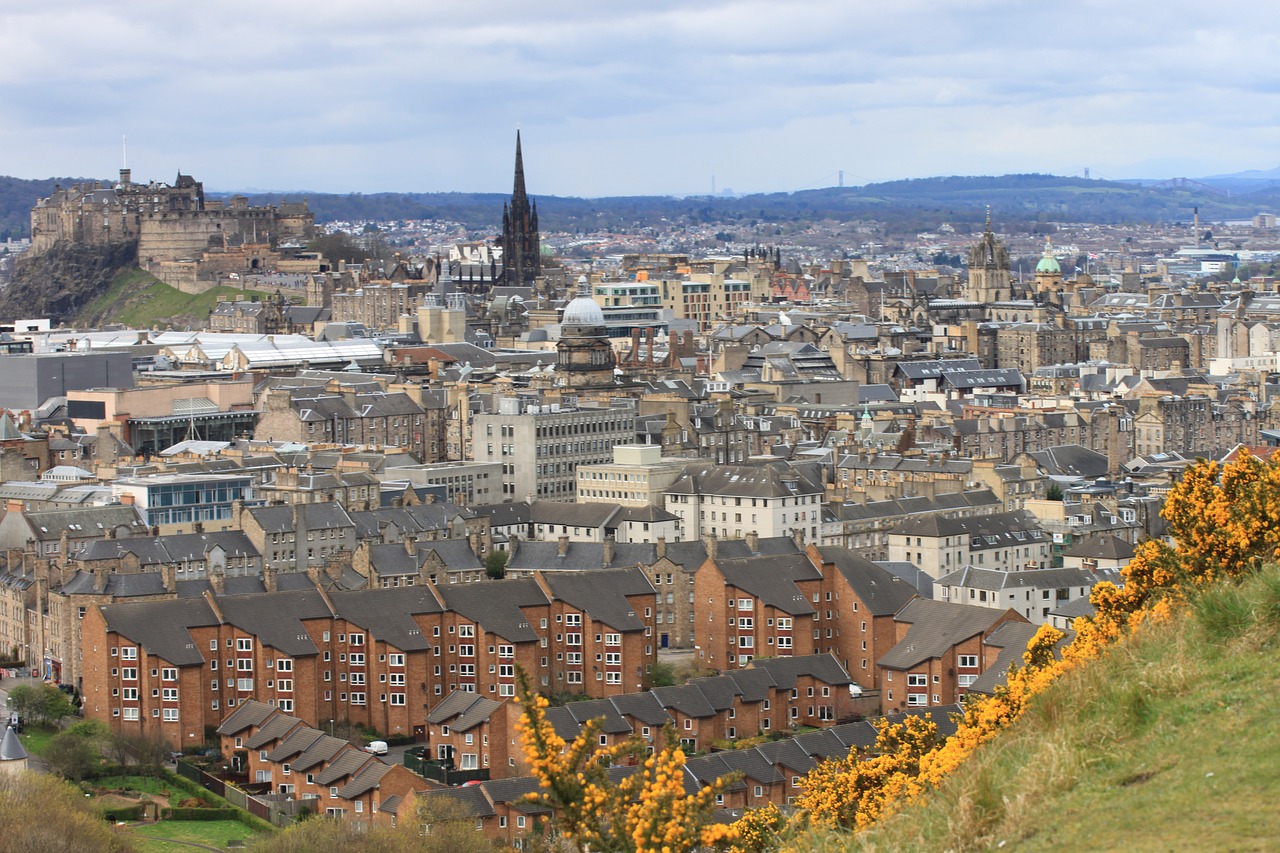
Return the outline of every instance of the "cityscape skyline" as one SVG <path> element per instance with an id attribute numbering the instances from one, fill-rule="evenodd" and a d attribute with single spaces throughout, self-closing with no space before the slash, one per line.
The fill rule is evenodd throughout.
<path id="1" fill-rule="evenodd" d="M 1270 122 L 1280 85 L 1266 60 L 1273 36 L 1240 41 L 1232 21 L 1243 20 L 1244 7 L 1161 4 L 1161 19 L 1180 22 L 1176 29 L 1154 29 L 1151 3 L 1108 6 L 1086 2 L 1031 9 L 1000 2 L 942 4 L 925 0 L 882 9 L 811 0 L 799 8 L 730 1 L 692 9 L 671 1 L 649 5 L 641 12 L 568 1 L 538 6 L 379 3 L 353 14 L 341 4 L 283 2 L 258 9 L 234 2 L 182 9 L 143 2 L 11 14 L 0 38 L 0 146 L 8 174 L 33 178 L 62 174 L 111 175 L 123 164 L 122 136 L 137 179 L 167 180 L 175 171 L 198 172 L 212 189 L 336 192 L 507 192 L 503 171 L 518 126 L 537 165 L 528 176 L 532 195 L 585 196 L 777 192 L 935 175 L 1046 172 L 1118 179 L 1188 177 L 1273 167 L 1278 131 Z M 1276 10 L 1248 8 L 1260 34 L 1272 32 Z"/>

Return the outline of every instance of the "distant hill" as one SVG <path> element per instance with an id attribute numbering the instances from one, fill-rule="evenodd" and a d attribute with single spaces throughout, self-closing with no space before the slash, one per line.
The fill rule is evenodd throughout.
<path id="1" fill-rule="evenodd" d="M 749 195 L 735 198 L 642 196 L 592 198 L 535 195 L 543 230 L 583 232 L 676 222 L 687 224 L 878 220 L 901 234 L 933 229 L 942 223 L 979 225 L 989 207 L 1003 230 L 1029 230 L 1037 224 L 1063 222 L 1118 223 L 1190 221 L 1192 208 L 1198 207 L 1203 221 L 1247 218 L 1261 210 L 1280 210 L 1280 170 L 1207 178 L 1182 186 L 1162 186 L 1163 182 L 1094 180 L 1043 174 L 1017 174 L 997 176 L 950 176 L 885 182 L 861 186 Z M 481 233 L 493 233 L 499 228 L 505 193 L 374 193 L 256 192 L 246 194 L 254 206 L 306 200 L 320 222 L 404 219 L 440 219 L 456 221 Z M 33 181 L 0 177 L 0 237 L 27 235 L 30 207 L 58 183 L 65 185 L 81 179 L 62 178 Z M 210 197 L 228 197 L 232 192 L 209 192 Z"/>
<path id="2" fill-rule="evenodd" d="M 905 231 L 930 229 L 944 222 L 978 224 L 985 217 L 987 205 L 1006 230 L 1048 222 L 1083 222 L 1102 223 L 1186 221 L 1197 206 L 1203 220 L 1247 218 L 1262 209 L 1280 207 L 1280 183 L 1259 192 L 1225 195 L 1210 188 L 1144 186 L 1134 182 L 1107 181 L 1039 174 L 940 177 L 887 182 L 856 187 L 832 188 L 736 197 L 611 197 L 590 199 L 536 195 L 541 225 L 547 230 L 588 231 L 611 226 L 656 224 L 660 221 L 696 223 L 747 221 L 879 220 Z M 306 199 L 320 221 L 437 218 L 461 222 L 469 227 L 491 231 L 497 228 L 505 195 L 456 193 L 304 194 L 267 194 L 250 195 L 251 204 L 266 204 Z"/>
<path id="3" fill-rule="evenodd" d="M 49 196 L 58 184 L 65 186 L 90 180 L 85 178 L 54 178 L 31 180 L 4 176 L 0 176 L 0 240 L 21 238 L 29 236 L 30 228 L 30 211 L 39 198 Z"/>

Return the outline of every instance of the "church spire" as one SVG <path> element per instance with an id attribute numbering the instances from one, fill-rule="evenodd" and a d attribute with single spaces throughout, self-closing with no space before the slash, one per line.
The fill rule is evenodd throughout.
<path id="1" fill-rule="evenodd" d="M 513 191 L 509 205 L 504 205 L 503 230 L 501 242 L 505 284 L 518 286 L 531 286 L 540 273 L 540 241 L 536 208 L 527 197 L 523 164 L 521 133 L 517 130 L 515 165 Z"/>
<path id="2" fill-rule="evenodd" d="M 513 206 L 518 206 L 516 199 L 523 200 L 526 196 L 525 182 L 523 165 L 520 130 L 517 130 L 513 194 Z"/>

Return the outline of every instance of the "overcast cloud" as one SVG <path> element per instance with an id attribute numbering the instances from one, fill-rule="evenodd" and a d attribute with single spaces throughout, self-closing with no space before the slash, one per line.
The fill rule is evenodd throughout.
<path id="1" fill-rule="evenodd" d="M 170 180 L 180 167 L 214 189 L 307 189 L 321 191 L 509 191 L 514 130 L 522 127 L 530 193 L 546 195 L 690 194 L 728 188 L 739 192 L 782 191 L 846 184 L 932 175 L 1039 171 L 1113 178 L 1195 176 L 1280 166 L 1280 4 L 1253 2 L 997 2 L 993 0 L 802 0 L 798 2 L 547 0 L 236 1 L 54 0 L 0 13 L 0 174 L 114 176 L 125 134 L 135 179 Z"/>

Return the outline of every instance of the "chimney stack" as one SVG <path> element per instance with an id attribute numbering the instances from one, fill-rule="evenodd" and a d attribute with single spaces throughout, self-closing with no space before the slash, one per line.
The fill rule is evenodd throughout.
<path id="1" fill-rule="evenodd" d="M 666 553 L 667 545 L 665 536 L 659 536 L 656 541 L 655 554 L 658 560 L 666 557 Z"/>
<path id="2" fill-rule="evenodd" d="M 708 559 L 715 560 L 717 556 L 717 539 L 714 532 L 703 535 L 702 538 Z"/>
<path id="3" fill-rule="evenodd" d="M 567 555 L 569 548 L 569 537 L 566 535 L 562 535 L 558 537 L 557 556 L 563 557 Z"/>
<path id="4" fill-rule="evenodd" d="M 613 535 L 605 535 L 603 542 L 603 566 L 606 567 L 613 563 L 616 555 L 615 539 Z"/>
<path id="5" fill-rule="evenodd" d="M 759 539 L 758 532 L 753 530 L 748 532 L 745 537 L 745 543 L 750 553 L 755 554 L 759 553 Z"/>

